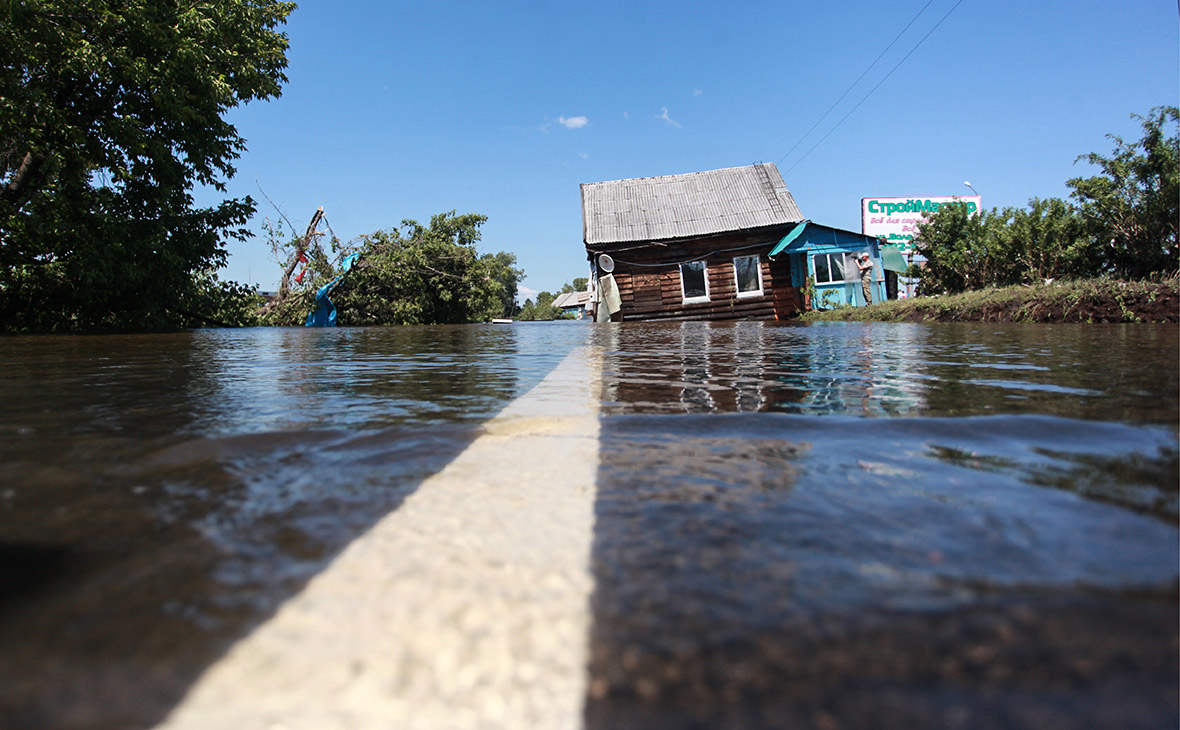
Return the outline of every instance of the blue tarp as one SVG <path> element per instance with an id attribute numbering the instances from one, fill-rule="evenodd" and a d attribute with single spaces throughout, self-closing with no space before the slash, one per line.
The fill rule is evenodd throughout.
<path id="1" fill-rule="evenodd" d="M 355 252 L 344 259 L 341 264 L 342 275 L 321 287 L 316 294 L 316 308 L 307 317 L 305 326 L 328 327 L 337 325 L 337 314 L 335 306 L 330 300 L 328 296 L 341 282 L 359 257 L 361 252 Z"/>

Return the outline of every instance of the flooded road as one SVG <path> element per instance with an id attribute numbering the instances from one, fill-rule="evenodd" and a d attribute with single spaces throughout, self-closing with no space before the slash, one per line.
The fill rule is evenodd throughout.
<path id="1" fill-rule="evenodd" d="M 1177 438 L 1180 341 L 1176 327 L 1124 326 L 700 323 L 599 325 L 558 323 L 504 327 L 268 329 L 127 337 L 9 338 L 0 341 L 0 523 L 0 727 L 147 728 L 163 720 L 205 670 L 288 600 L 353 540 L 390 513 L 483 433 L 485 423 L 541 380 L 572 351 L 592 351 L 601 371 L 600 435 L 590 568 L 594 577 L 584 726 L 593 728 L 946 727 L 1156 727 L 1173 723 L 1177 712 Z M 522 470 L 536 454 L 519 453 Z"/>
<path id="2" fill-rule="evenodd" d="M 342 548 L 402 502 L 422 480 L 441 469 L 477 436 L 482 424 L 535 384 L 584 338 L 584 331 L 485 327 L 342 329 L 291 328 L 213 331 L 129 337 L 21 337 L 0 339 L 0 404 L 0 728 L 145 728 L 162 719 L 206 667 L 298 590 Z"/>
<path id="3" fill-rule="evenodd" d="M 615 328 L 604 361 L 604 407 L 594 559 L 596 573 L 588 728 L 666 728 L 1161 727 L 1175 721 L 1177 674 L 1177 344 L 1175 330 L 1026 326 L 839 324 L 798 327 L 690 323 Z"/>

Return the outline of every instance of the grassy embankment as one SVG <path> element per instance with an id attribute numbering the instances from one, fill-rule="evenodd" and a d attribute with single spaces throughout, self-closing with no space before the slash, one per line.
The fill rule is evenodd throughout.
<path id="1" fill-rule="evenodd" d="M 901 321 L 912 322 L 935 321 L 1100 323 L 1125 322 L 1180 322 L 1180 277 L 1159 282 L 1095 279 L 1080 281 L 986 289 L 959 294 L 890 301 L 868 307 L 849 307 L 803 314 L 802 321 Z"/>

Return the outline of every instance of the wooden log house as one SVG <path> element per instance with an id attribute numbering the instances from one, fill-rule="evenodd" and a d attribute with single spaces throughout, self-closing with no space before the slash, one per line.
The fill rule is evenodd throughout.
<path id="1" fill-rule="evenodd" d="M 803 301 L 802 290 L 813 265 L 808 255 L 810 241 L 822 239 L 830 246 L 838 237 L 840 249 L 868 251 L 879 264 L 876 240 L 857 234 L 808 223 L 808 234 L 792 245 L 791 250 L 770 258 L 771 251 L 805 219 L 774 164 L 756 165 L 669 176 L 581 184 L 584 242 L 591 268 L 596 318 L 601 322 L 603 279 L 609 275 L 617 288 L 620 309 L 609 317 L 613 320 L 789 319 L 814 303 Z"/>

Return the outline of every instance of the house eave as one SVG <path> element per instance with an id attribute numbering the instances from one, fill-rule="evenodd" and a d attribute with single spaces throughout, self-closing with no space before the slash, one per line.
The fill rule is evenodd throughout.
<path id="1" fill-rule="evenodd" d="M 697 235 L 647 240 L 624 240 L 608 242 L 584 243 L 587 253 L 592 255 L 656 247 L 669 247 L 679 245 L 696 243 L 709 240 L 730 237 L 737 235 L 746 236 L 758 236 L 763 234 L 772 237 L 779 231 L 790 228 L 798 222 L 786 222 L 750 228 L 735 229 Z M 768 240 L 767 245 L 773 245 L 776 241 Z"/>

